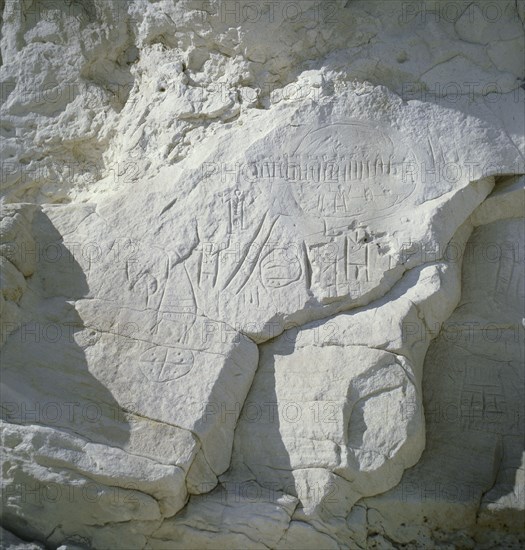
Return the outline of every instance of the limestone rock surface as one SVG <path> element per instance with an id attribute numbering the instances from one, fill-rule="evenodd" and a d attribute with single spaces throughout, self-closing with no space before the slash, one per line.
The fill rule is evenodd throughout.
<path id="1" fill-rule="evenodd" d="M 525 107 L 525 7 L 522 0 L 490 2 L 371 0 L 281 1 L 209 0 L 6 0 L 1 2 L 2 164 L 0 214 L 1 547 L 17 549 L 225 549 L 520 548 L 525 542 L 525 347 Z"/>

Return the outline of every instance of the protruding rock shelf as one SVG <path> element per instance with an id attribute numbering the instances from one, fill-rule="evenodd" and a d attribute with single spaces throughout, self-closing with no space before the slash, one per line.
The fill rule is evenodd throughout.
<path id="1" fill-rule="evenodd" d="M 525 216 L 525 9 L 523 1 L 280 0 L 6 0 L 1 2 L 2 177 L 0 184 L 0 385 L 2 488 L 0 547 L 8 549 L 234 550 L 377 549 L 511 549 L 525 545 L 525 362 Z"/>

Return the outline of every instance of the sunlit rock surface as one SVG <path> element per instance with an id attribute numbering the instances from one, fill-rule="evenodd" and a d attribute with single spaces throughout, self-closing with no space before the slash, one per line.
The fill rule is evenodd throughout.
<path id="1" fill-rule="evenodd" d="M 525 90 L 524 5 L 521 0 L 491 2 L 342 0 L 281 2 L 201 0 L 7 0 L 1 2 L 2 166 L 0 218 L 1 314 L 2 548 L 129 549 L 519 548 L 525 542 L 524 405 Z"/>

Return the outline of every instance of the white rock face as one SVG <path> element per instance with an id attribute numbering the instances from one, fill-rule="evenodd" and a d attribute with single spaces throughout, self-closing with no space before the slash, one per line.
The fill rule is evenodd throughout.
<path id="1" fill-rule="evenodd" d="M 524 544 L 524 295 L 525 120 L 524 97 L 525 9 L 521 0 L 470 3 L 343 0 L 322 2 L 95 0 L 7 0 L 2 3 L 2 169 L 0 215 L 1 314 L 2 548 L 242 549 L 371 548 L 512 548 Z"/>

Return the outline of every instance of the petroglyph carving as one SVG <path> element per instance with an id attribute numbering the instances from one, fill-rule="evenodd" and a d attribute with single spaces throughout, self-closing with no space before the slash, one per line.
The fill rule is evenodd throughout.
<path id="1" fill-rule="evenodd" d="M 189 373 L 193 367 L 194 361 L 194 357 L 192 351 L 179 348 L 169 348 L 157 346 L 149 349 L 142 354 L 140 358 L 140 366 L 143 373 L 148 379 L 158 383 L 173 381 Z"/>
<path id="2" fill-rule="evenodd" d="M 523 127 L 523 1 L 459 2 L 394 2 L 340 0 L 283 2 L 197 1 L 10 0 L 1 3 L 2 153 L 0 196 L 0 395 L 2 526 L 27 541 L 14 541 L 0 528 L 1 547 L 98 548 L 136 549 L 269 548 L 277 550 L 363 548 L 523 548 L 524 325 L 523 252 Z M 470 260 L 467 243 L 482 253 Z"/>

